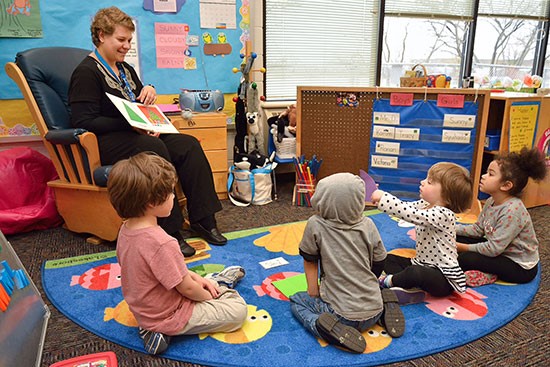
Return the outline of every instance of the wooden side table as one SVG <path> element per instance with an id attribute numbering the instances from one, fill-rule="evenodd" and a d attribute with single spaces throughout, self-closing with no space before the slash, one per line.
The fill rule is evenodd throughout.
<path id="1" fill-rule="evenodd" d="M 181 133 L 194 136 L 199 140 L 210 164 L 212 171 L 215 189 L 219 199 L 227 199 L 227 182 L 228 166 L 227 143 L 227 115 L 223 113 L 212 112 L 208 113 L 193 114 L 193 119 L 194 125 L 190 126 L 179 114 L 169 116 L 173 124 Z"/>

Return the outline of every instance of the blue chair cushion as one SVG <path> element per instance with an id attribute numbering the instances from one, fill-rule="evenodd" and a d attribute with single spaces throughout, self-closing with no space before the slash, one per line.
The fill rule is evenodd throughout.
<path id="1" fill-rule="evenodd" d="M 22 71 L 25 76 L 49 129 L 63 129 L 72 128 L 70 121 L 70 111 L 68 103 L 68 91 L 70 80 L 72 73 L 76 67 L 91 51 L 79 48 L 59 47 L 48 47 L 44 48 L 35 48 L 20 52 L 16 56 L 15 62 Z"/>

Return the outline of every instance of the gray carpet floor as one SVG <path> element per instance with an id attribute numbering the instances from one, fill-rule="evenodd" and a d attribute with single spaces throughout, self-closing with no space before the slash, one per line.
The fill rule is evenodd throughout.
<path id="1" fill-rule="evenodd" d="M 548 268 L 550 261 L 550 205 L 529 209 L 540 244 L 541 263 L 543 268 L 541 285 L 532 303 L 515 319 L 503 327 L 484 337 L 461 347 L 413 360 L 392 364 L 391 367 L 404 366 L 430 367 L 437 366 L 493 366 L 497 367 L 520 366 L 539 366 L 548 365 L 550 356 L 549 318 L 550 314 L 550 292 Z M 114 242 L 95 245 L 87 244 L 85 236 L 72 233 L 60 227 L 42 231 L 38 231 L 9 236 L 8 239 L 35 283 L 41 292 L 52 313 L 48 326 L 42 357 L 42 366 L 48 366 L 52 363 L 87 354 L 112 350 L 117 356 L 119 367 L 197 366 L 192 364 L 151 356 L 125 348 L 101 338 L 83 329 L 65 317 L 50 304 L 42 291 L 40 270 L 43 261 L 106 251 L 115 249 Z M 239 209 L 224 199 L 223 204 L 224 210 L 217 215 L 219 229 L 225 232 L 304 220 L 314 213 L 311 208 L 296 207 L 291 205 L 292 183 L 283 176 L 278 183 L 278 200 L 263 207 L 253 206 Z"/>

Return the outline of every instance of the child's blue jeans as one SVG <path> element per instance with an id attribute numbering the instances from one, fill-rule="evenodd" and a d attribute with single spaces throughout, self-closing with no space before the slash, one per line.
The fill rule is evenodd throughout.
<path id="1" fill-rule="evenodd" d="M 307 330 L 317 337 L 322 339 L 317 330 L 316 325 L 316 321 L 322 313 L 327 312 L 336 315 L 341 323 L 353 327 L 361 332 L 365 331 L 377 323 L 382 314 L 382 312 L 372 318 L 365 320 L 349 320 L 335 313 L 331 306 L 325 302 L 319 297 L 312 297 L 306 292 L 298 292 L 290 297 L 290 303 L 291 311 L 297 320 L 299 320 Z"/>

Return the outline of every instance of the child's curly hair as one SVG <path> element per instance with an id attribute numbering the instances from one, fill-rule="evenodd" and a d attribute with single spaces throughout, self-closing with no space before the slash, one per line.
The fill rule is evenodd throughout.
<path id="1" fill-rule="evenodd" d="M 133 218 L 142 216 L 149 205 L 158 205 L 163 203 L 174 190 L 177 179 L 176 172 L 172 164 L 163 158 L 151 152 L 143 152 L 129 158 L 120 161 L 115 164 L 109 174 L 108 183 L 108 191 L 111 203 L 121 218 Z"/>
<path id="2" fill-rule="evenodd" d="M 508 191 L 511 196 L 520 196 L 523 190 L 527 184 L 530 177 L 536 181 L 542 180 L 546 177 L 547 169 L 544 155 L 536 148 L 531 148 L 523 147 L 520 152 L 514 152 L 501 154 L 496 156 L 495 160 L 500 168 L 502 178 L 502 182 L 511 181 L 514 186 Z"/>
<path id="3" fill-rule="evenodd" d="M 469 171 L 465 168 L 454 163 L 446 162 L 440 162 L 433 165 L 428 172 L 428 178 L 441 185 L 441 195 L 446 207 L 456 213 L 460 213 L 465 211 L 470 208 L 473 194 L 472 181 Z"/>

